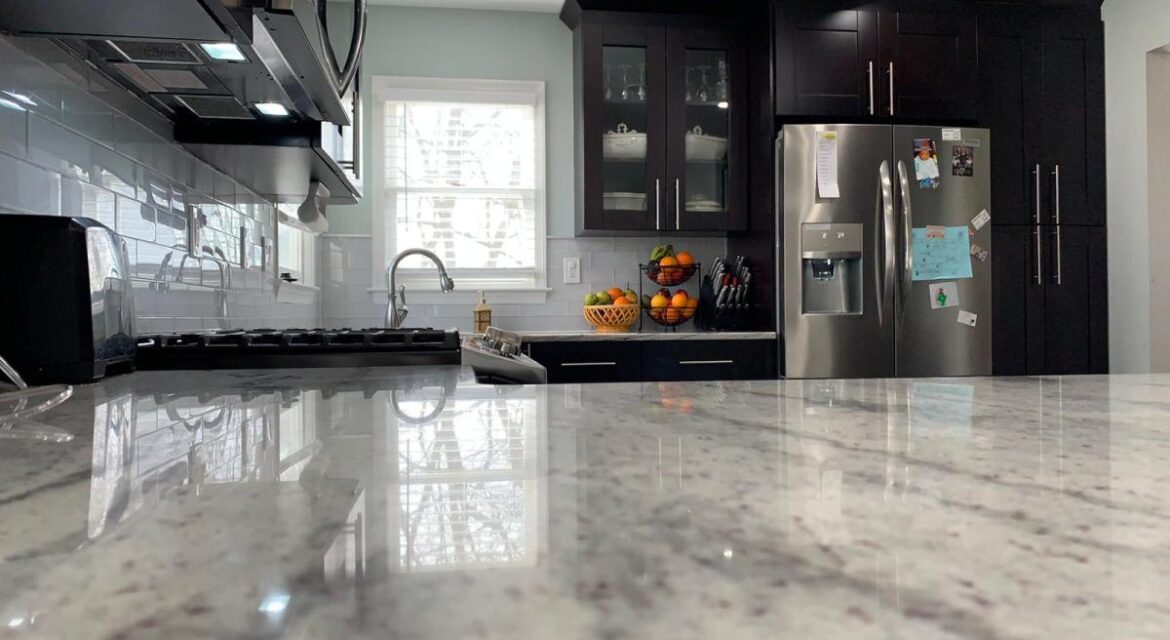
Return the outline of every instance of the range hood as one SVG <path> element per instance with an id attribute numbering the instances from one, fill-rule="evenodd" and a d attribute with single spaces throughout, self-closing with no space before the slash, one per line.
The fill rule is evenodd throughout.
<path id="1" fill-rule="evenodd" d="M 52 38 L 59 46 L 98 69 L 173 123 L 175 140 L 206 161 L 262 194 L 287 203 L 304 201 L 314 181 L 326 188 L 333 203 L 355 203 L 362 193 L 357 163 L 360 157 L 360 97 L 357 76 L 365 29 L 365 0 L 354 2 L 354 28 L 346 61 L 339 63 L 330 43 L 323 0 L 0 0 L 0 31 L 14 35 Z"/>

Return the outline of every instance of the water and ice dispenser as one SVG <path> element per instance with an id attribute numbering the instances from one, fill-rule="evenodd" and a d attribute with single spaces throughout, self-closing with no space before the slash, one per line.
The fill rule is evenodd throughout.
<path id="1" fill-rule="evenodd" d="M 813 223 L 802 225 L 801 240 L 802 274 L 802 302 L 804 314 L 862 314 L 862 289 L 863 225 L 852 223 Z"/>

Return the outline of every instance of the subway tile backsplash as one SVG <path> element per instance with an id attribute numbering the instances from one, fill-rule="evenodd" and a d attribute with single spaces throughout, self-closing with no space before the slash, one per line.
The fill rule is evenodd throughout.
<path id="1" fill-rule="evenodd" d="M 300 291 L 295 301 L 286 301 L 288 287 L 275 279 L 276 266 L 260 269 L 263 241 L 275 238 L 275 206 L 101 100 L 100 91 L 117 90 L 104 85 L 94 94 L 80 77 L 73 78 L 25 53 L 13 40 L 0 37 L 0 212 L 91 217 L 116 230 L 127 242 L 134 281 L 137 329 L 140 333 L 242 327 L 318 326 L 321 296 Z"/>
<path id="2" fill-rule="evenodd" d="M 638 264 L 648 260 L 651 249 L 657 244 L 672 243 L 676 248 L 689 250 L 699 262 L 706 263 L 717 256 L 726 254 L 726 241 L 722 239 L 685 237 L 639 238 L 591 238 L 549 238 L 547 248 L 548 281 L 550 290 L 546 302 L 538 304 L 505 304 L 494 302 L 492 294 L 488 292 L 488 301 L 493 310 L 493 324 L 504 329 L 523 331 L 542 330 L 587 330 L 592 327 L 584 320 L 581 307 L 586 293 L 616 285 L 638 289 L 640 275 Z M 369 288 L 384 288 L 383 276 L 375 276 L 372 267 L 370 237 L 323 236 L 320 243 L 318 271 L 322 293 L 322 317 L 326 327 L 377 327 L 384 323 L 385 293 L 370 294 Z M 472 304 L 463 302 L 456 304 L 411 304 L 407 327 L 457 328 L 465 333 L 473 330 Z M 580 257 L 582 276 L 580 284 L 563 284 L 563 261 L 564 257 Z M 693 295 L 698 293 L 698 279 L 684 285 Z M 658 286 L 646 280 L 643 285 L 645 291 Z M 648 322 L 645 331 L 662 330 Z M 683 331 L 694 330 L 692 323 L 679 327 Z"/>

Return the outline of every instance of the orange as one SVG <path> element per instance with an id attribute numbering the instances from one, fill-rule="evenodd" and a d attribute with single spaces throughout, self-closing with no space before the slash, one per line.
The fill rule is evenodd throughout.
<path id="1" fill-rule="evenodd" d="M 688 306 L 688 296 L 686 292 L 682 290 L 675 293 L 670 303 L 671 307 L 678 308 L 682 308 Z"/>
<path id="2" fill-rule="evenodd" d="M 670 308 L 666 310 L 665 320 L 672 323 L 677 322 L 682 318 L 682 314 L 678 308 Z"/>
<path id="3" fill-rule="evenodd" d="M 617 306 L 627 306 L 633 304 L 627 297 L 623 296 L 616 299 L 613 304 Z"/>
<path id="4" fill-rule="evenodd" d="M 699 305 L 699 300 L 696 298 L 688 298 L 687 307 L 691 309 L 696 309 Z"/>
<path id="5" fill-rule="evenodd" d="M 680 266 L 692 266 L 694 263 L 694 259 L 690 252 L 682 251 L 677 253 L 675 257 L 677 261 Z"/>
<path id="6" fill-rule="evenodd" d="M 651 299 L 650 306 L 656 309 L 668 307 L 671 303 L 670 299 L 665 296 L 661 294 L 657 294 Z"/>
<path id="7" fill-rule="evenodd" d="M 664 267 L 677 266 L 679 263 L 678 259 L 672 256 L 665 256 L 659 260 L 659 266 Z"/>
<path id="8" fill-rule="evenodd" d="M 607 292 L 612 299 L 615 300 L 619 298 L 624 297 L 625 291 L 620 288 L 615 286 L 608 290 Z"/>

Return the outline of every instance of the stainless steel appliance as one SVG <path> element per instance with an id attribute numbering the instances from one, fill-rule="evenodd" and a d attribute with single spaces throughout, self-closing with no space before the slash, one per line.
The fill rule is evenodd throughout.
<path id="1" fill-rule="evenodd" d="M 133 299 L 126 243 L 111 230 L 92 219 L 55 216 L 0 214 L 0 271 L 9 275 L 0 293 L 0 352 L 30 384 L 94 381 L 106 375 L 108 368 L 120 366 L 129 369 L 135 356 Z"/>
<path id="2" fill-rule="evenodd" d="M 360 98 L 357 78 L 366 25 L 366 0 L 355 0 L 350 47 L 345 61 L 340 64 L 330 43 L 325 0 L 103 0 L 0 0 L 0 32 L 51 40 L 58 48 L 28 45 L 29 51 L 53 65 L 61 49 L 80 61 L 82 75 L 94 67 L 172 123 L 174 138 L 206 161 L 260 193 L 286 202 L 303 202 L 313 181 L 325 187 L 334 203 L 353 203 L 361 196 L 360 161 Z"/>
<path id="3" fill-rule="evenodd" d="M 521 352 L 522 340 L 518 334 L 489 327 L 483 336 L 468 336 L 463 343 L 463 364 L 472 368 L 478 382 L 486 384 L 547 384 L 547 371 L 545 367 Z"/>
<path id="4" fill-rule="evenodd" d="M 985 129 L 871 125 L 785 125 L 777 141 L 778 225 L 783 234 L 777 281 L 781 287 L 779 317 L 783 317 L 782 346 L 787 378 L 959 376 L 992 374 L 992 259 L 991 227 L 982 213 L 990 211 L 990 133 Z M 929 150 L 916 168 L 916 157 L 925 147 Z"/>

